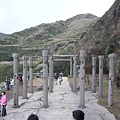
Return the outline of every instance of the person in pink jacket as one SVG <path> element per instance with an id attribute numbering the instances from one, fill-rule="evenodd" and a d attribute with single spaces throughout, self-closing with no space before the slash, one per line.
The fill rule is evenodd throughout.
<path id="1" fill-rule="evenodd" d="M 5 116 L 6 115 L 6 111 L 7 99 L 6 93 L 3 91 L 2 93 L 2 97 L 0 101 L 1 103 L 1 108 L 2 106 L 1 111 L 1 116 Z"/>

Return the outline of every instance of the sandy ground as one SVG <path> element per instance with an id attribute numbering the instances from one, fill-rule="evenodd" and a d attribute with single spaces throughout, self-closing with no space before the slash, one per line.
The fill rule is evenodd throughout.
<path id="1" fill-rule="evenodd" d="M 41 80 L 43 79 L 39 78 L 34 78 L 33 83 L 33 91 L 38 91 L 39 86 L 41 85 Z M 8 101 L 12 99 L 13 97 L 13 90 L 11 88 L 10 90 L 6 90 L 7 97 Z M 22 96 L 23 92 L 23 87 L 21 86 L 19 86 L 19 96 Z M 29 80 L 27 86 L 27 90 L 29 93 Z"/>

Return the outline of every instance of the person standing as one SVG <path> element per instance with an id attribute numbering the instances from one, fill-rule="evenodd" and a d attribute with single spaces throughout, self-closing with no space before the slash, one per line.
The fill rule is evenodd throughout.
<path id="1" fill-rule="evenodd" d="M 58 77 L 58 73 L 56 73 L 54 74 L 55 82 L 56 86 L 57 85 L 57 81 L 59 76 Z"/>
<path id="2" fill-rule="evenodd" d="M 12 76 L 11 84 L 10 82 L 11 88 L 13 88 L 14 84 L 14 80 Z"/>
<path id="3" fill-rule="evenodd" d="M 6 114 L 6 110 L 7 100 L 7 96 L 5 92 L 4 91 L 0 94 L 2 94 L 2 97 L 0 101 L 1 103 L 1 116 L 3 116 L 3 118 Z"/>
<path id="4" fill-rule="evenodd" d="M 5 82 L 6 82 L 6 90 L 10 90 L 10 79 L 8 77 Z"/>

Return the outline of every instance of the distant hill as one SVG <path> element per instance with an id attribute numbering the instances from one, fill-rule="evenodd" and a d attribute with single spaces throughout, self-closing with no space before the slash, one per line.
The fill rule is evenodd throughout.
<path id="1" fill-rule="evenodd" d="M 101 55 L 101 54 L 105 56 L 105 61 L 107 61 L 107 55 L 114 52 L 117 56 L 118 62 L 119 65 L 120 49 L 120 0 L 116 0 L 109 10 L 100 18 L 94 15 L 87 13 L 89 14 L 80 14 L 68 19 L 65 21 L 60 20 L 53 23 L 45 24 L 45 23 L 17 32 L 14 33 L 9 35 L 1 40 L 0 41 L 1 46 L 0 49 L 0 61 L 3 60 L 11 60 L 11 56 L 13 52 L 17 52 L 21 56 L 25 55 L 32 56 L 41 56 L 42 50 L 45 49 L 49 49 L 51 45 L 51 44 L 56 43 L 58 47 L 56 53 L 61 54 L 79 54 L 80 49 L 84 49 L 86 50 L 88 55 L 86 56 L 88 57 L 87 62 L 89 59 L 91 63 L 91 58 L 90 58 L 94 53 L 96 56 Z M 105 64 L 106 71 L 108 71 L 107 64 Z M 91 66 L 88 64 L 89 71 L 91 70 Z"/>
<path id="2" fill-rule="evenodd" d="M 67 51 L 70 49 L 66 49 L 70 47 L 68 46 L 74 45 L 75 42 L 84 36 L 84 35 L 89 28 L 90 30 L 90 26 L 95 23 L 95 22 L 98 18 L 98 17 L 91 14 L 80 14 L 68 19 L 65 21 L 60 20 L 53 23 L 45 24 L 44 23 L 37 26 L 26 29 L 19 32 L 15 32 L 15 33 L 9 35 L 0 41 L 1 47 L 0 53 L 1 59 L 5 59 L 3 60 L 9 59 L 7 60 L 11 59 L 11 55 L 13 52 L 17 52 L 21 55 L 19 56 L 26 55 L 32 55 L 36 56 L 41 55 L 41 50 L 44 49 L 48 48 L 49 49 L 52 43 L 56 43 L 58 46 L 57 52 L 59 53 L 68 54 Z M 5 49 L 9 49 L 9 51 L 4 51 Z"/>
<path id="3" fill-rule="evenodd" d="M 8 36 L 8 34 L 0 33 L 0 39 L 4 38 L 4 37 Z"/>

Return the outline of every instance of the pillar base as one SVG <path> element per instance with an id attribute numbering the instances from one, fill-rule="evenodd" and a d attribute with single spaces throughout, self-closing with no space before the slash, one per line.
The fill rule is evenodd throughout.
<path id="1" fill-rule="evenodd" d="M 48 108 L 50 106 L 48 105 L 43 105 L 43 108 Z"/>
<path id="2" fill-rule="evenodd" d="M 114 105 L 107 105 L 107 107 L 112 107 Z"/>
<path id="3" fill-rule="evenodd" d="M 102 96 L 98 96 L 99 99 L 102 99 L 104 97 Z"/>
<path id="4" fill-rule="evenodd" d="M 86 106 L 84 105 L 80 105 L 77 107 L 84 109 L 82 108 L 86 108 Z"/>
<path id="5" fill-rule="evenodd" d="M 77 91 L 78 90 L 73 90 L 73 93 L 76 93 Z"/>
<path id="6" fill-rule="evenodd" d="M 52 91 L 54 90 L 50 91 L 48 92 L 50 93 L 54 92 Z"/>
<path id="7" fill-rule="evenodd" d="M 17 105 L 14 105 L 11 107 L 15 108 L 19 108 L 21 106 Z"/>
<path id="8" fill-rule="evenodd" d="M 28 99 L 28 97 L 22 97 L 22 99 Z"/>
<path id="9" fill-rule="evenodd" d="M 96 91 L 94 90 L 92 90 L 92 93 L 96 93 Z"/>
<path id="10" fill-rule="evenodd" d="M 33 91 L 29 91 L 29 93 L 35 93 Z"/>

